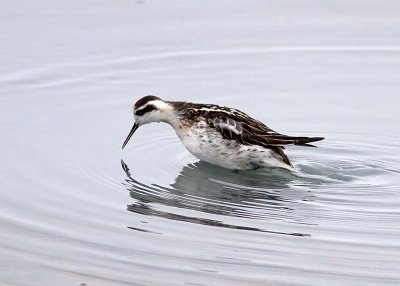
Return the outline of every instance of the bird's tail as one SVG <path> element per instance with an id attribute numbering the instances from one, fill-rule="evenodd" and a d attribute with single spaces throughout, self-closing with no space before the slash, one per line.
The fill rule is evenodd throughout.
<path id="1" fill-rule="evenodd" d="M 295 142 L 294 145 L 306 146 L 311 147 L 317 147 L 308 143 L 324 140 L 324 137 L 292 137 Z"/>
<path id="2" fill-rule="evenodd" d="M 272 135 L 269 135 L 264 137 L 268 143 L 268 144 L 275 145 L 295 145 L 313 147 L 317 147 L 313 145 L 308 143 L 319 141 L 324 139 L 324 137 L 307 137 L 291 136 L 280 134 L 276 134 Z"/>

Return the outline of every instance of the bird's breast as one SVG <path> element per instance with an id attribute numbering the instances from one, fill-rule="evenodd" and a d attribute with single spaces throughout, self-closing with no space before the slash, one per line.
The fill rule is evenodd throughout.
<path id="1" fill-rule="evenodd" d="M 183 127 L 175 131 L 183 143 L 188 151 L 201 160 L 219 165 L 219 160 L 220 161 L 227 157 L 228 154 L 232 154 L 235 148 L 236 142 L 230 140 L 229 144 L 233 144 L 230 146 L 226 146 L 227 140 L 223 139 L 220 133 L 213 128 L 209 127 L 205 122 L 196 124 L 190 127 Z"/>

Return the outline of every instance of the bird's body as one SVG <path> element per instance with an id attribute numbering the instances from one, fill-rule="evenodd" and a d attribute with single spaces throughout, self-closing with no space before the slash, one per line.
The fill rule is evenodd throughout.
<path id="1" fill-rule="evenodd" d="M 291 164 L 283 163 L 281 159 L 271 150 L 258 145 L 245 145 L 235 140 L 221 138 L 221 134 L 213 128 L 208 127 L 205 121 L 201 121 L 189 128 L 182 131 L 179 129 L 175 131 L 188 151 L 201 160 L 216 165 L 230 169 L 236 170 L 251 169 L 256 169 L 260 167 L 273 166 L 287 168 L 292 168 Z"/>
<path id="2" fill-rule="evenodd" d="M 209 163 L 234 170 L 256 169 L 262 167 L 279 167 L 289 169 L 294 168 L 283 150 L 285 145 L 299 145 L 312 146 L 307 143 L 322 140 L 322 137 L 296 137 L 280 134 L 271 129 L 261 122 L 236 109 L 210 104 L 200 104 L 185 102 L 166 102 L 155 96 L 146 96 L 136 102 L 134 108 L 135 124 L 124 143 L 123 148 L 137 128 L 141 125 L 153 122 L 165 122 L 172 126 L 178 136 L 188 151 L 198 158 Z"/>

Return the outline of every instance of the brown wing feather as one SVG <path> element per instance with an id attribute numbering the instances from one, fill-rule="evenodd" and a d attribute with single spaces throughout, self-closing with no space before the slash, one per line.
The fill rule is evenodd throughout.
<path id="1" fill-rule="evenodd" d="M 209 123 L 211 127 L 214 127 L 226 139 L 235 140 L 245 145 L 253 144 L 265 147 L 274 151 L 276 155 L 280 157 L 286 164 L 291 165 L 290 160 L 283 151 L 285 145 L 292 145 L 309 146 L 316 147 L 307 143 L 309 143 L 325 139 L 321 137 L 290 136 L 278 133 L 271 129 L 261 122 L 250 117 L 242 113 L 240 115 L 221 113 L 216 113 L 215 116 L 210 117 Z"/>
<path id="2" fill-rule="evenodd" d="M 266 147 L 271 145 L 275 146 L 290 145 L 290 144 L 295 145 L 314 146 L 308 143 L 319 141 L 324 139 L 324 137 L 287 136 L 287 135 L 281 134 L 271 129 L 261 122 L 250 117 L 238 116 L 231 114 L 227 115 L 226 113 L 218 113 L 209 120 L 210 125 L 219 131 L 225 139 L 233 139 L 238 141 L 243 144 L 254 144 Z"/>

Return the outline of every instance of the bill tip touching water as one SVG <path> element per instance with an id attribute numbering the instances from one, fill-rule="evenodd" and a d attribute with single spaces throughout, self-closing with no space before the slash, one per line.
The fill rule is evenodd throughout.
<path id="1" fill-rule="evenodd" d="M 165 101 L 156 96 L 150 95 L 138 100 L 134 105 L 133 109 L 135 122 L 122 146 L 124 148 L 136 130 L 143 125 L 154 122 L 163 122 L 171 125 L 187 150 L 199 159 L 215 165 L 234 170 L 256 169 L 266 167 L 278 167 L 293 170 L 293 166 L 284 151 L 286 145 L 293 145 L 313 147 L 310 143 L 323 140 L 323 137 L 288 136 L 274 131 L 263 123 L 236 109 L 212 104 L 204 104 L 185 102 Z"/>

